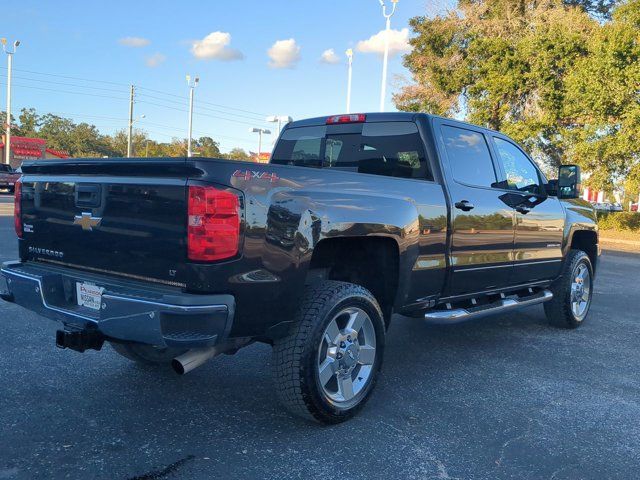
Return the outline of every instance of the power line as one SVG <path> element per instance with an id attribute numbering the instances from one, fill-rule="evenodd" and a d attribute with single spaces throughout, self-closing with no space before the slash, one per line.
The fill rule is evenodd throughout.
<path id="1" fill-rule="evenodd" d="M 68 91 L 69 90 L 52 89 L 44 87 L 38 87 L 26 85 L 21 85 L 11 84 L 14 86 L 23 88 L 54 92 L 59 93 L 65 93 L 75 95 L 89 96 L 96 97 L 113 99 L 126 101 L 128 99 L 121 97 L 117 97 L 110 95 L 103 95 L 95 93 L 80 92 Z M 0 85 L 6 86 L 6 83 L 0 82 Z"/>
<path id="2" fill-rule="evenodd" d="M 103 80 L 89 79 L 80 77 L 49 73 L 20 69 L 12 69 L 15 71 L 39 75 L 70 79 L 75 80 L 85 81 L 99 83 L 107 84 L 124 86 L 128 86 L 128 84 L 119 82 L 107 81 Z M 0 65 L 0 69 L 6 70 L 6 67 L 1 67 Z"/>
<path id="3" fill-rule="evenodd" d="M 259 117 L 266 117 L 268 114 L 261 113 L 239 108 L 227 106 L 203 100 L 198 100 L 198 103 L 202 103 L 214 106 L 219 108 L 223 108 L 242 112 L 255 115 Z M 157 93 L 181 99 L 183 99 L 182 96 L 146 87 L 138 86 L 139 89 L 146 90 Z"/>
<path id="4" fill-rule="evenodd" d="M 239 120 L 231 119 L 223 117 L 216 116 L 196 111 L 194 111 L 194 114 L 197 115 L 210 118 L 247 125 L 251 126 L 255 126 L 256 121 L 252 123 Z M 188 110 L 183 109 L 172 106 L 160 104 L 143 100 L 139 100 L 138 103 L 142 103 L 172 110 L 179 111 L 184 113 L 188 113 Z"/>
<path id="5" fill-rule="evenodd" d="M 59 93 L 65 93 L 75 95 L 87 96 L 125 101 L 129 100 L 122 97 L 117 97 L 109 95 L 105 95 L 94 93 L 79 92 L 57 89 L 51 89 L 44 87 L 39 87 L 24 85 L 13 85 L 18 87 L 43 91 L 47 91 Z M 205 117 L 212 118 L 224 121 L 254 126 L 256 122 L 251 122 L 253 123 L 208 114 L 195 111 L 194 114 Z M 138 103 L 143 103 L 163 108 L 166 108 L 182 112 L 187 113 L 187 110 L 168 105 L 164 105 L 144 100 L 139 100 Z M 7 85 L 4 83 L 0 82 L 0 85 Z"/>
<path id="6" fill-rule="evenodd" d="M 17 72 L 27 73 L 31 74 L 75 80 L 121 86 L 127 87 L 130 85 L 125 83 L 102 80 L 92 79 L 75 76 L 66 75 L 41 72 L 31 70 L 19 69 L 12 69 Z M 266 114 L 224 105 L 212 102 L 201 100 L 198 102 L 217 107 L 255 115 L 261 117 L 265 117 Z M 159 90 L 136 85 L 137 88 L 173 97 L 182 99 L 182 96 Z M 76 86 L 82 88 L 98 88 L 96 87 L 86 87 L 70 84 L 65 84 L 71 86 Z M 33 79 L 29 79 L 35 81 L 43 81 L 45 80 Z M 6 67 L 0 66 L 0 69 L 6 70 Z M 20 77 L 23 79 L 27 79 L 26 77 Z M 59 84 L 65 85 L 63 82 Z"/>
<path id="7" fill-rule="evenodd" d="M 245 118 L 250 120 L 264 122 L 264 117 L 258 120 L 257 115 L 253 116 L 244 115 L 210 108 L 205 106 L 199 105 L 204 102 L 197 100 L 193 103 L 195 103 L 199 109 L 233 116 L 241 118 Z M 144 97 L 180 105 L 184 105 L 184 101 L 180 101 L 172 100 L 150 95 L 145 93 L 138 93 L 138 96 L 142 96 Z"/>
<path id="8" fill-rule="evenodd" d="M 60 85 L 89 89 L 104 91 L 112 92 L 123 93 L 123 90 L 119 89 L 114 89 L 101 87 L 97 87 L 82 85 L 75 84 L 66 82 L 59 82 L 48 80 L 41 79 L 37 79 L 13 75 L 13 78 L 29 81 Z"/>
<path id="9" fill-rule="evenodd" d="M 214 138 L 218 138 L 218 137 L 245 142 L 252 142 L 245 138 L 235 137 L 226 135 L 216 134 L 211 134 L 210 132 L 196 131 L 194 129 L 193 133 L 200 135 L 206 136 L 210 136 Z M 169 130 L 182 131 L 183 129 L 167 125 L 150 122 L 144 120 L 139 120 L 138 123 L 148 125 L 156 126 L 169 129 Z"/>

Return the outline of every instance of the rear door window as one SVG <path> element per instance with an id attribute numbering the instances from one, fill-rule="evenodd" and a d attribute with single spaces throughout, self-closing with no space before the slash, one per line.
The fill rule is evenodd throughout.
<path id="1" fill-rule="evenodd" d="M 496 174 L 487 142 L 483 134 L 472 130 L 445 125 L 441 126 L 444 144 L 454 178 L 457 182 L 473 186 L 492 187 L 496 182 Z"/>
<path id="2" fill-rule="evenodd" d="M 303 166 L 317 166 L 321 163 L 322 167 L 377 175 L 432 180 L 433 176 L 427 162 L 422 141 L 415 122 L 382 122 L 371 123 L 292 128 L 286 131 L 278 143 L 273 155 L 272 163 Z"/>

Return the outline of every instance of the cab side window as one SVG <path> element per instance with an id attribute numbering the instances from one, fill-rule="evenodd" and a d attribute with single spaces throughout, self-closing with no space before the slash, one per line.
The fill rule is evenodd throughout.
<path id="1" fill-rule="evenodd" d="M 492 187 L 496 181 L 496 175 L 490 152 L 484 135 L 472 130 L 445 125 L 441 127 L 446 152 L 450 163 L 454 179 L 459 183 L 475 186 Z"/>
<path id="2" fill-rule="evenodd" d="M 529 159 L 515 144 L 500 138 L 494 137 L 494 141 L 499 159 L 505 172 L 507 180 L 508 188 L 515 190 L 534 194 L 538 194 L 542 193 L 541 179 L 538 170 Z"/>

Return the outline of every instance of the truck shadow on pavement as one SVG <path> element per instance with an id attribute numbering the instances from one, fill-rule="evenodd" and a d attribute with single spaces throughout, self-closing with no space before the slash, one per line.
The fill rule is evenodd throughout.
<path id="1" fill-rule="evenodd" d="M 540 408 L 540 401 L 518 398 L 517 390 L 531 388 L 521 376 L 524 371 L 534 378 L 540 369 L 550 368 L 553 376 L 560 367 L 548 359 L 549 341 L 559 354 L 589 327 L 571 333 L 548 327 L 541 306 L 511 314 L 453 326 L 429 326 L 419 319 L 394 317 L 387 339 L 384 368 L 376 390 L 366 408 L 350 422 L 332 427 L 316 426 L 289 416 L 276 402 L 270 375 L 270 346 L 255 344 L 232 356 L 222 355 L 181 378 L 168 368 L 152 368 L 132 364 L 105 345 L 102 351 L 82 354 L 29 344 L 31 370 L 15 368 L 16 378 L 3 397 L 11 400 L 5 409 L 17 418 L 12 435 L 21 430 L 30 435 L 30 448 L 51 463 L 43 463 L 35 473 L 77 476 L 78 465 L 84 462 L 96 478 L 159 479 L 184 474 L 185 478 L 196 477 L 195 471 L 223 471 L 244 462 L 243 457 L 252 456 L 253 468 L 267 476 L 280 471 L 270 458 L 278 452 L 287 459 L 289 473 L 297 467 L 303 476 L 310 466 L 291 466 L 302 451 L 308 460 L 331 454 L 336 468 L 340 468 L 340 445 L 327 441 L 327 433 L 347 440 L 372 457 L 373 464 L 379 461 L 367 442 L 385 444 L 391 440 L 418 455 L 428 472 L 440 472 L 447 460 L 425 453 L 444 431 L 463 431 L 475 428 L 470 415 L 488 416 L 496 428 L 518 432 L 531 428 L 526 412 Z M 33 315 L 30 342 L 50 341 L 56 328 Z M 498 436 L 485 439 L 497 458 L 504 439 Z M 501 426 L 503 414 L 516 409 L 519 414 Z M 15 459 L 28 452 L 8 449 Z M 497 468 L 492 460 L 487 468 Z M 22 467 L 10 462 L 8 467 Z M 376 469 L 391 468 L 381 464 Z"/>

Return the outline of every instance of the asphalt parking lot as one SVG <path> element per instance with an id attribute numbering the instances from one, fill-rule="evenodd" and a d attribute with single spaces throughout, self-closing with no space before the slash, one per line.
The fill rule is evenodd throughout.
<path id="1" fill-rule="evenodd" d="M 331 427 L 312 425 L 288 416 L 276 403 L 270 378 L 270 348 L 256 344 L 233 356 L 221 356 L 182 378 L 167 370 L 138 367 L 120 357 L 107 346 L 101 351 L 82 354 L 57 349 L 54 344 L 55 324 L 10 304 L 0 302 L 0 479 L 64 478 L 81 479 L 341 478 L 492 479 L 627 479 L 640 477 L 640 255 L 605 252 L 602 258 L 591 314 L 585 326 L 574 332 L 548 327 L 541 306 L 464 325 L 444 327 L 428 326 L 415 319 L 396 317 L 390 330 L 383 373 L 374 396 L 361 414 L 351 422 Z M 11 198 L 0 194 L 0 261 L 17 257 L 10 206 Z"/>

